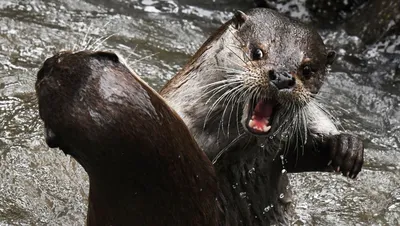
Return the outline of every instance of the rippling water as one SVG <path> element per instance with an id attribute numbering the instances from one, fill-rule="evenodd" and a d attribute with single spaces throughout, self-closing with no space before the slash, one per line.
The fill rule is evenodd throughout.
<path id="1" fill-rule="evenodd" d="M 88 182 L 86 173 L 75 161 L 58 150 L 48 150 L 43 138 L 42 124 L 38 117 L 34 88 L 37 70 L 45 58 L 62 49 L 92 45 L 118 52 L 125 56 L 136 71 L 154 87 L 158 88 L 183 65 L 215 28 L 231 16 L 234 9 L 244 10 L 251 7 L 251 1 L 215 1 L 174 0 L 108 1 L 104 0 L 68 1 L 20 1 L 0 1 L 0 225 L 83 225 L 87 207 Z M 366 46 L 356 37 L 347 35 L 341 30 L 321 30 L 324 40 L 339 53 L 339 57 L 321 93 L 324 104 L 341 123 L 345 130 L 362 136 L 366 141 L 366 160 L 364 169 L 356 181 L 328 173 L 308 173 L 291 175 L 296 199 L 296 215 L 293 222 L 300 225 L 400 225 L 400 47 L 400 37 L 391 35 L 373 46 Z M 291 15 L 304 18 L 305 12 L 301 7 Z M 287 6 L 281 5 L 278 9 L 287 11 Z M 95 41 L 108 36 L 107 40 Z"/>

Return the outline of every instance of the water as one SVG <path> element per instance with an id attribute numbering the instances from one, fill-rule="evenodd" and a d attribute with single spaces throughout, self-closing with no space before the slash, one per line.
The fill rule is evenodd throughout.
<path id="1" fill-rule="evenodd" d="M 58 150 L 51 150 L 46 147 L 43 137 L 43 127 L 38 115 L 34 89 L 37 70 L 45 58 L 62 49 L 72 48 L 76 44 L 83 46 L 85 35 L 89 31 L 86 41 L 113 35 L 102 44 L 102 48 L 117 51 L 126 57 L 135 70 L 150 84 L 157 89 L 181 67 L 215 28 L 230 17 L 234 9 L 244 10 L 251 6 L 251 1 L 203 1 L 185 0 L 99 1 L 95 0 L 77 1 L 59 1 L 39 0 L 21 1 L 0 1 L 0 225 L 84 225 L 87 207 L 88 179 L 83 169 L 73 160 Z M 337 50 L 339 57 L 321 93 L 324 104 L 341 122 L 344 129 L 361 136 L 366 140 L 365 166 L 357 180 L 351 180 L 332 173 L 309 173 L 290 175 L 296 202 L 296 215 L 294 222 L 299 225 L 400 225 L 400 63 L 399 36 L 390 36 L 375 45 L 365 46 L 356 36 L 348 36 L 340 30 L 320 30 L 326 42 Z M 294 16 L 305 17 L 300 6 Z M 277 9 L 287 10 L 284 5 Z"/>

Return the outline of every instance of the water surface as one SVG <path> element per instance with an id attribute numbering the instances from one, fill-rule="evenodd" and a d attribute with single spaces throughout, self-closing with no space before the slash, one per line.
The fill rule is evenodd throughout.
<path id="1" fill-rule="evenodd" d="M 204 1 L 184 0 L 98 1 L 94 0 L 78 1 L 57 1 L 43 0 L 21 1 L 0 1 L 0 225 L 84 225 L 87 206 L 88 182 L 86 173 L 75 161 L 60 151 L 47 148 L 43 138 L 43 126 L 38 116 L 34 87 L 37 71 L 44 60 L 59 50 L 87 46 L 88 42 L 96 46 L 121 53 L 144 79 L 157 89 L 178 71 L 215 28 L 230 18 L 234 9 L 245 10 L 251 6 L 251 1 Z M 296 215 L 293 223 L 300 225 L 400 225 L 400 38 L 395 35 L 388 37 L 376 44 L 367 46 L 356 36 L 348 36 L 341 30 L 319 30 L 325 41 L 337 51 L 339 56 L 326 83 L 321 92 L 323 103 L 341 123 L 346 131 L 360 135 L 366 140 L 365 167 L 356 181 L 331 173 L 307 173 L 291 175 L 292 183 L 296 199 Z M 307 14 L 302 7 L 290 14 L 295 17 L 307 18 Z M 109 39 L 95 43 L 95 40 L 110 35 Z M 287 11 L 287 5 L 282 4 L 278 9 Z M 292 1 L 300 4 L 304 1 Z"/>

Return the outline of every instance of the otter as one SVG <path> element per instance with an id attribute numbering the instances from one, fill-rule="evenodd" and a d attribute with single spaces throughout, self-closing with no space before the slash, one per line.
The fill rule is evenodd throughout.
<path id="1" fill-rule="evenodd" d="M 222 210 L 219 200 L 219 192 L 217 178 L 212 163 L 198 146 L 182 120 L 165 102 L 158 94 L 131 71 L 117 54 L 106 52 L 80 51 L 82 52 L 61 52 L 47 59 L 37 74 L 36 89 L 40 116 L 44 123 L 46 141 L 49 147 L 61 149 L 65 154 L 69 154 L 81 164 L 89 175 L 90 185 L 87 225 L 156 225 L 185 226 L 222 225 Z"/>
<path id="2" fill-rule="evenodd" d="M 331 119 L 318 102 L 316 96 L 322 85 L 330 66 L 334 62 L 335 52 L 326 48 L 321 37 L 315 30 L 300 22 L 265 8 L 255 8 L 246 13 L 239 11 L 207 40 L 182 69 L 161 89 L 160 93 L 183 119 L 202 150 L 212 159 L 219 181 L 220 188 L 227 203 L 224 207 L 229 216 L 229 225 L 255 225 L 288 224 L 290 213 L 290 189 L 286 189 L 288 182 L 287 173 L 314 171 L 337 171 L 350 178 L 356 178 L 363 165 L 363 142 L 359 137 L 339 131 Z"/>

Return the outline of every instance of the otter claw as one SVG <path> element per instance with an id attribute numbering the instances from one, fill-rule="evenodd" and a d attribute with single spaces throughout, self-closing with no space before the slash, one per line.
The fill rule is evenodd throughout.
<path id="1" fill-rule="evenodd" d="M 361 139 L 353 135 L 343 133 L 334 136 L 330 138 L 329 143 L 330 160 L 330 164 L 336 172 L 341 172 L 345 176 L 354 179 L 358 174 L 361 170 L 363 163 L 364 147 Z"/>

